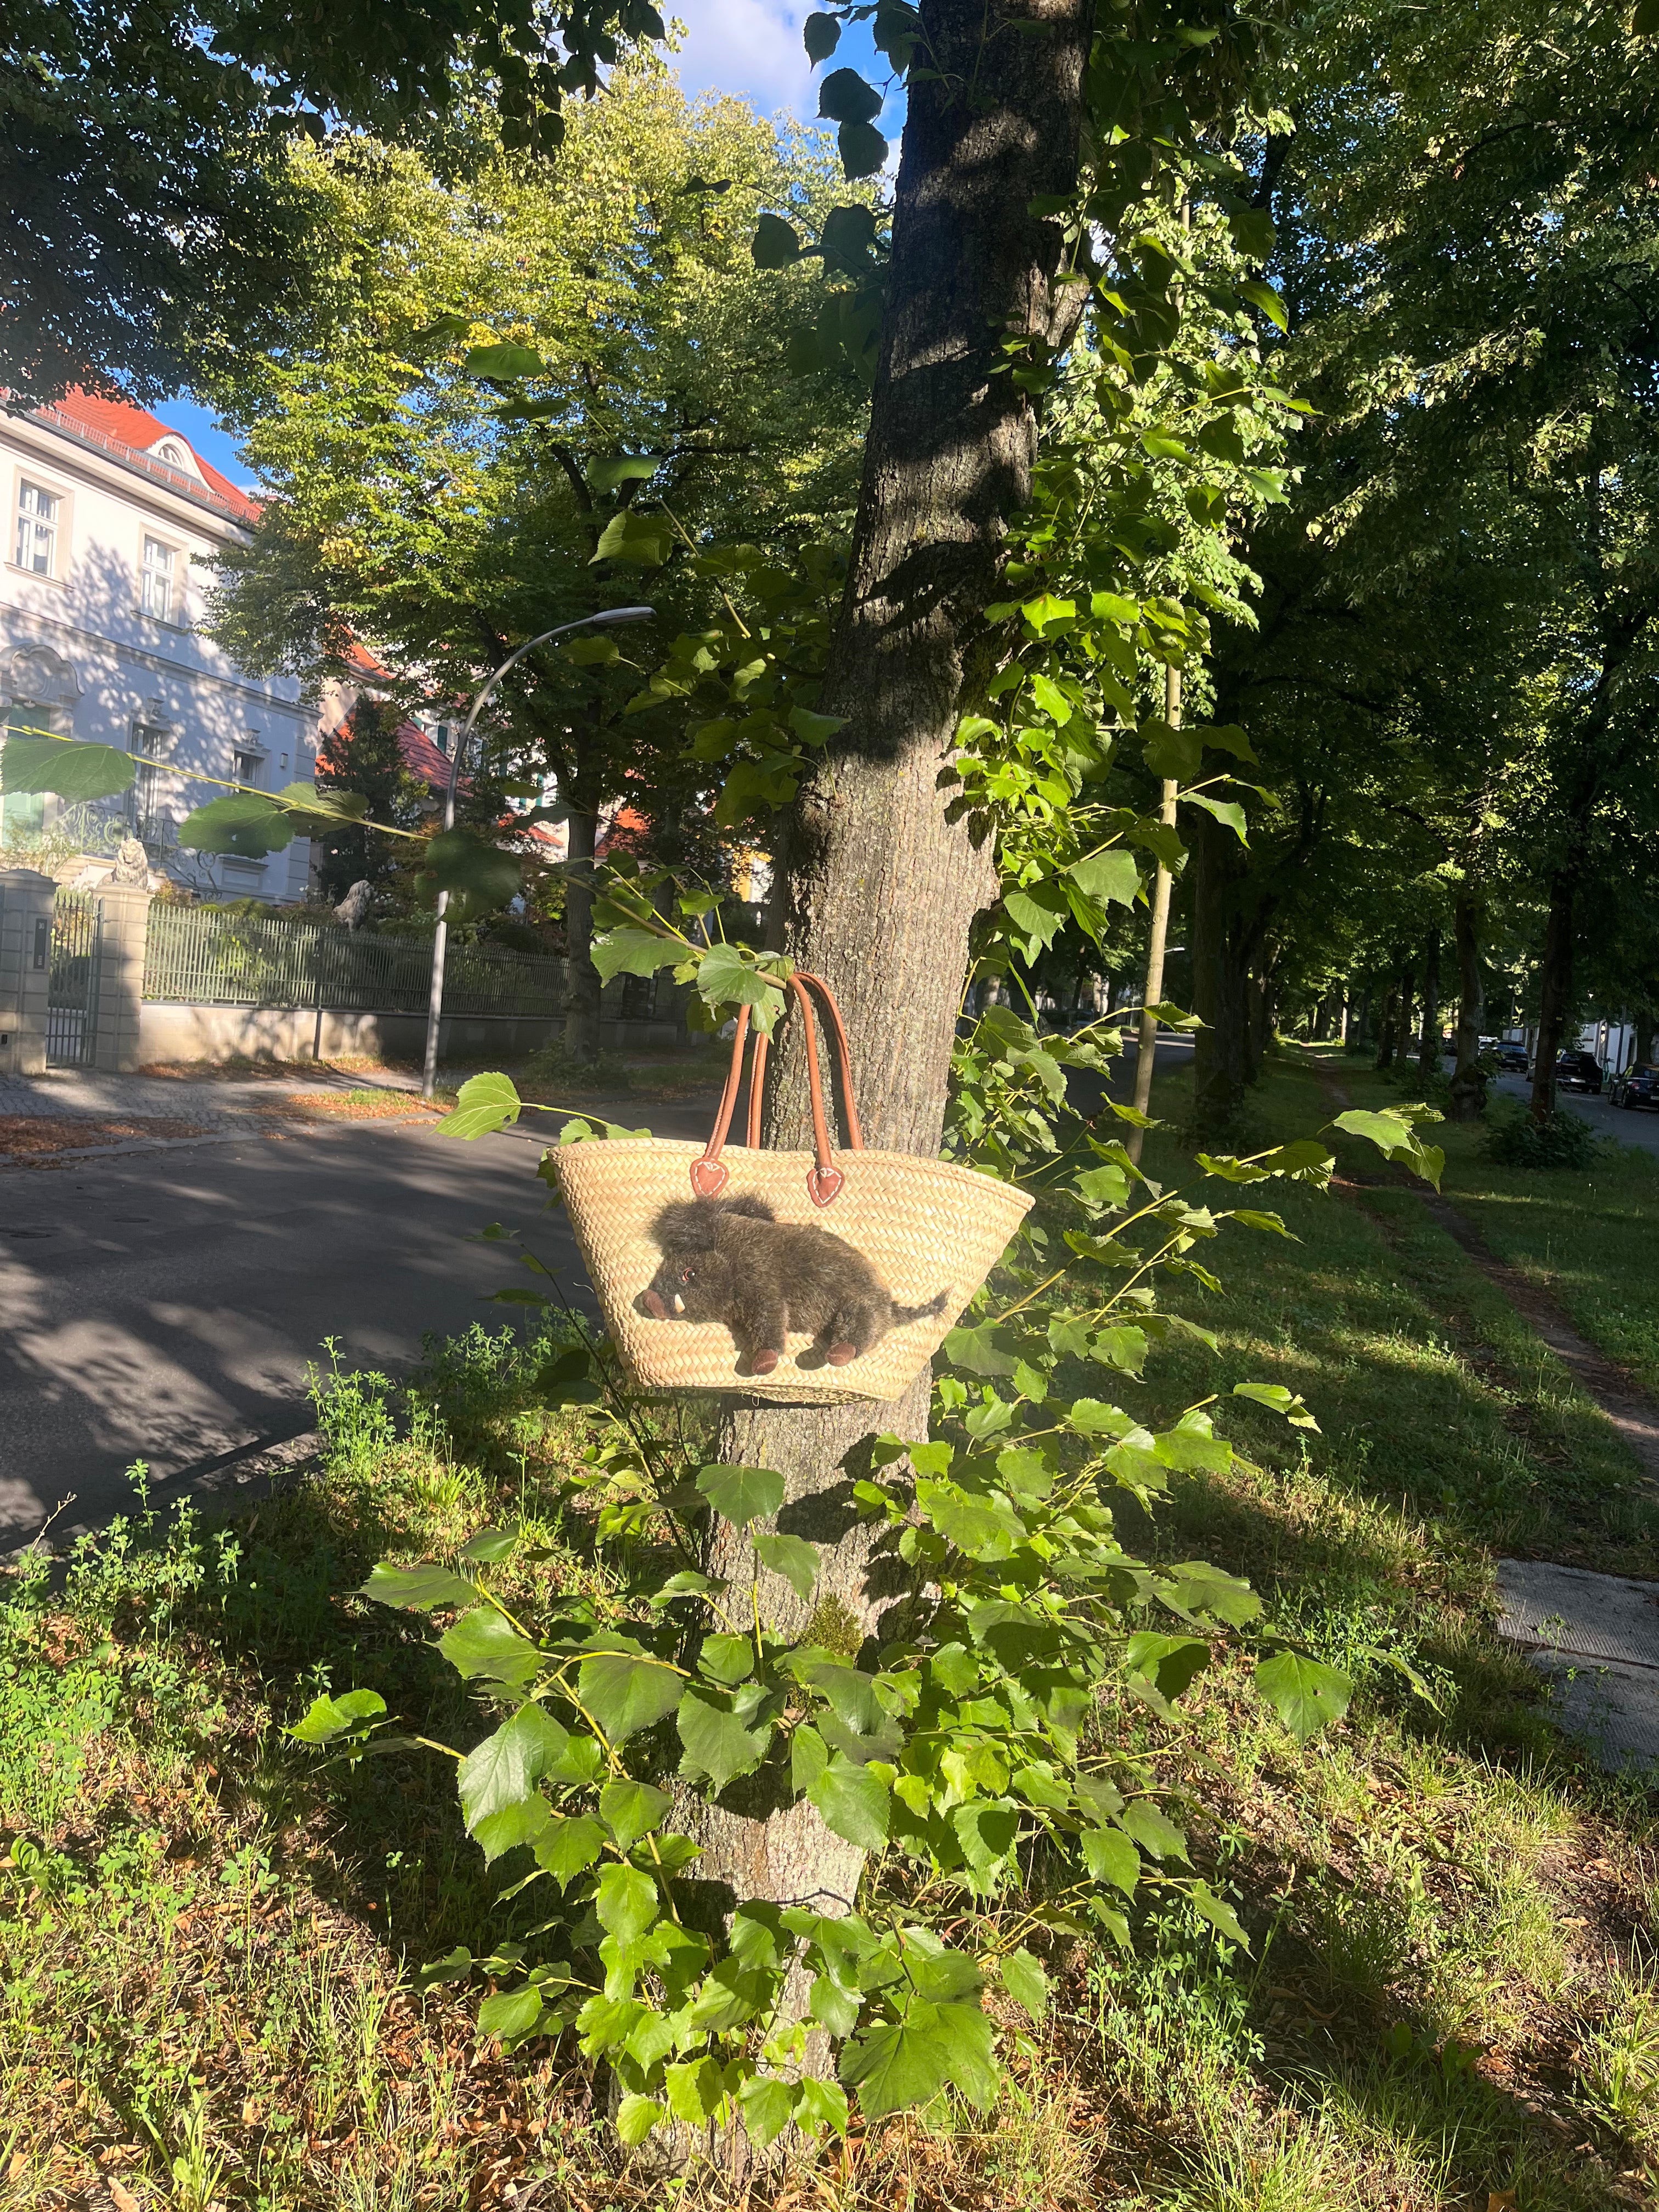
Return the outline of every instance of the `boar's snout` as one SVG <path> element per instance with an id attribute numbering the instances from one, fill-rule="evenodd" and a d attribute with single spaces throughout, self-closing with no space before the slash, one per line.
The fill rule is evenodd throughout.
<path id="1" fill-rule="evenodd" d="M 668 1310 L 660 1294 L 653 1288 L 647 1288 L 641 1293 L 641 1302 L 647 1314 L 653 1318 L 664 1321 L 669 1317 Z"/>

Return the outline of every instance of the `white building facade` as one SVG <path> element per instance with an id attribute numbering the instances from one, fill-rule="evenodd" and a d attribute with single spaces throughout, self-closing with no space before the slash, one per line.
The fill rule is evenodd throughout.
<path id="1" fill-rule="evenodd" d="M 193 451 L 189 441 L 145 410 L 76 392 L 50 409 L 0 417 L 0 496 L 7 504 L 0 574 L 0 720 L 9 731 L 42 730 L 112 746 L 134 756 L 135 787 L 124 797 L 73 810 L 52 796 L 0 795 L 0 866 L 30 865 L 30 843 L 56 829 L 94 848 L 122 829 L 144 842 L 153 868 L 212 896 L 293 902 L 307 895 L 310 844 L 302 838 L 260 861 L 180 852 L 178 823 L 229 784 L 271 790 L 314 777 L 317 721 L 293 679 L 248 676 L 200 631 L 209 564 L 227 544 L 244 539 L 258 507 Z"/>

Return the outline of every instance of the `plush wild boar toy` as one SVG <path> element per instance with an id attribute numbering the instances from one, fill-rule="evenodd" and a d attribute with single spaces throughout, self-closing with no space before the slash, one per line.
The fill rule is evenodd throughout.
<path id="1" fill-rule="evenodd" d="M 731 1330 L 741 1362 L 757 1375 L 769 1374 L 780 1363 L 789 1332 L 809 1334 L 828 1364 L 841 1367 L 867 1352 L 890 1328 L 941 1313 L 948 1289 L 920 1307 L 897 1306 L 868 1261 L 848 1243 L 817 1225 L 780 1223 L 763 1199 L 748 1196 L 681 1201 L 665 1206 L 652 1227 L 663 1261 L 638 1304 L 653 1319 L 722 1323 Z"/>

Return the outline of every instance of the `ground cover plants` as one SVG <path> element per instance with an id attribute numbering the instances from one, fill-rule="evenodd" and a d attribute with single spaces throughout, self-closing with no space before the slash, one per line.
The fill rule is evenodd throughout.
<path id="1" fill-rule="evenodd" d="M 986 2000 L 1008 2068 L 994 2116 L 946 2088 L 921 2112 L 860 2126 L 804 2179 L 809 2203 L 1449 2208 L 1514 2190 L 1519 2211 L 1644 2203 L 1643 2159 L 1657 2147 L 1650 1931 L 1654 1860 L 1646 1801 L 1588 1771 L 1549 1729 L 1534 1680 L 1490 1638 L 1490 1537 L 1529 1515 L 1540 1540 L 1609 1565 L 1642 1531 L 1619 1454 L 1584 1460 L 1589 1409 L 1474 1296 L 1473 1270 L 1408 1188 L 1364 1187 L 1333 1199 L 1292 1187 L 1279 1205 L 1300 1239 L 1241 1239 L 1220 1297 L 1189 1278 L 1181 1295 L 1218 1342 L 1166 1341 L 1122 1387 L 1154 1434 L 1203 1390 L 1262 1377 L 1317 1407 L 1317 1432 L 1237 1400 L 1230 1464 L 1172 1471 L 1169 1498 L 1146 1522 L 1120 1496 L 1123 1539 L 1163 1575 L 1197 1553 L 1251 1581 L 1277 1631 L 1353 1681 L 1347 1717 L 1304 1745 L 1248 1686 L 1248 1655 L 1223 1655 L 1165 1713 L 1110 1688 L 1085 1737 L 1092 1755 L 1144 1770 L 1212 1894 L 1238 1916 L 1249 1951 L 1156 1880 L 1122 1903 L 1133 1942 L 1031 1932 L 1024 1893 L 963 1901 L 975 1954 L 1033 1948 L 1049 1985 L 1041 2022 L 994 1983 Z M 415 1389 L 331 1375 L 320 1385 L 324 1459 L 301 1489 L 216 1531 L 137 1518 L 79 1552 L 61 1590 L 33 1571 L 9 1585 L 0 1751 L 9 1852 L 2 2033 L 9 2053 L 0 2122 L 9 2203 L 53 2208 L 93 2202 L 108 2178 L 143 2205 L 658 2204 L 669 2185 L 629 2173 L 608 2141 L 604 2076 L 568 2034 L 510 2051 L 477 2025 L 480 1986 L 424 1975 L 432 1964 L 499 1960 L 483 1985 L 510 1999 L 546 1907 L 514 1887 L 527 1854 L 485 1859 L 465 1829 L 448 1761 L 418 1748 L 327 1766 L 284 1733 L 324 1695 L 371 1689 L 406 1733 L 476 1750 L 493 1717 L 410 1614 L 354 1595 L 376 1562 L 455 1561 L 486 1525 L 522 1533 L 490 1572 L 507 1607 L 618 1606 L 629 1574 L 599 1523 L 629 1505 L 592 1479 L 591 1410 L 547 1402 L 568 1387 L 570 1336 L 557 1322 L 525 1341 L 482 1333 L 434 1349 Z M 1270 1137 L 1319 1110 L 1310 1072 L 1276 1066 L 1261 1103 Z M 866 1914 L 914 1909 L 915 1871 L 890 1849 L 866 1875 Z M 708 1443 L 689 1408 L 653 1441 L 696 1464 Z M 687 2202 L 732 2200 L 719 2170 L 690 2185 Z M 1167 1173 L 1179 1151 L 1155 1131 L 1145 1164 Z"/>

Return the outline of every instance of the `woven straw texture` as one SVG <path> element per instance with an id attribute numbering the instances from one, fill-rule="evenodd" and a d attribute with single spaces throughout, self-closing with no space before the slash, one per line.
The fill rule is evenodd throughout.
<path id="1" fill-rule="evenodd" d="M 684 1142 L 620 1140 L 575 1143 L 557 1153 L 560 1181 L 569 1217 L 613 1341 L 629 1373 L 647 1389 L 732 1390 L 779 1402 L 804 1404 L 896 1400 L 935 1351 L 1002 1253 L 1033 1201 L 1015 1188 L 938 1160 L 882 1152 L 836 1152 L 846 1184 L 828 1208 L 814 1207 L 805 1188 L 813 1155 L 726 1146 L 721 1156 L 731 1175 L 724 1196 L 758 1195 L 781 1221 L 816 1223 L 851 1243 L 869 1260 L 898 1304 L 924 1304 L 943 1288 L 949 1295 L 940 1315 L 891 1329 L 868 1353 L 843 1367 L 799 1364 L 802 1354 L 814 1360 L 810 1337 L 791 1334 L 783 1361 L 769 1378 L 740 1375 L 732 1334 L 724 1325 L 654 1321 L 635 1310 L 635 1301 L 655 1275 L 661 1255 L 649 1231 L 663 1205 L 693 1195 L 688 1170 L 703 1147 Z"/>

